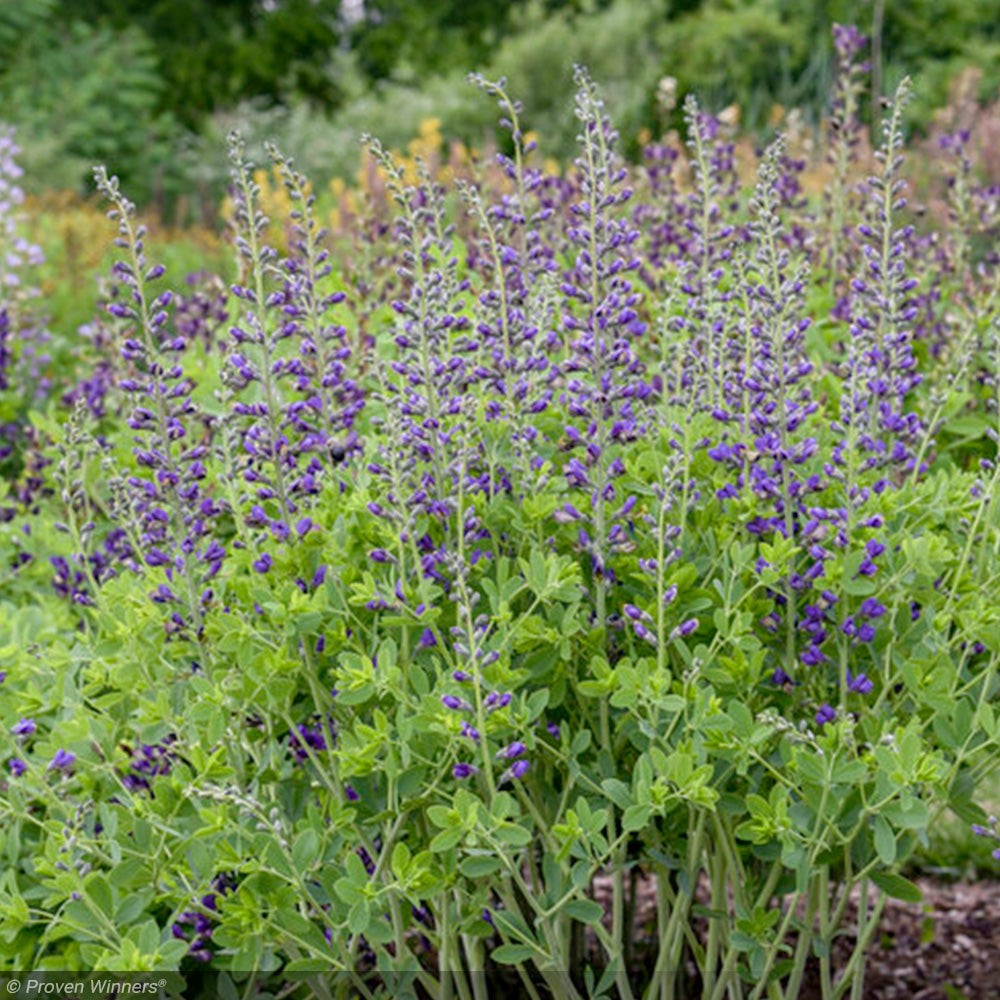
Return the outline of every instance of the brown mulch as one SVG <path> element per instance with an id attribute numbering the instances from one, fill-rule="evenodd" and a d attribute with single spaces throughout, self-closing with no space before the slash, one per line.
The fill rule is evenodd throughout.
<path id="1" fill-rule="evenodd" d="M 988 881 L 969 883 L 946 883 L 923 878 L 917 879 L 924 896 L 923 904 L 910 904 L 890 899 L 884 910 L 879 931 L 870 950 L 865 979 L 865 998 L 878 1000 L 1000 1000 L 1000 883 Z"/>
<path id="2" fill-rule="evenodd" d="M 922 904 L 912 904 L 890 899 L 885 906 L 879 927 L 869 951 L 865 979 L 864 1000 L 1000 1000 L 1000 881 L 944 882 L 930 878 L 916 878 L 924 896 Z M 653 943 L 646 935 L 656 927 L 653 884 L 641 881 L 637 891 L 637 945 Z M 845 964 L 854 943 L 849 933 L 838 938 L 834 947 L 834 972 Z M 818 976 L 807 974 L 800 1000 L 819 1000 Z M 599 899 L 611 892 L 605 878 L 598 878 L 594 888 Z M 846 929 L 852 927 L 856 911 L 850 903 L 843 922 Z"/>

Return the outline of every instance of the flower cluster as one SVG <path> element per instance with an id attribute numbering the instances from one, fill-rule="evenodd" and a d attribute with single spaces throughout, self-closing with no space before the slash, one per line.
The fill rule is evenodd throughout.
<path id="1" fill-rule="evenodd" d="M 185 337 L 167 333 L 174 296 L 169 289 L 153 296 L 150 286 L 162 279 L 166 269 L 161 265 L 149 266 L 145 254 L 146 227 L 136 221 L 135 206 L 122 195 L 117 179 L 100 168 L 94 173 L 99 191 L 114 205 L 109 214 L 119 227 L 116 245 L 124 253 L 113 269 L 127 293 L 125 300 L 112 300 L 107 311 L 131 326 L 122 344 L 122 357 L 129 367 L 129 375 L 119 379 L 119 386 L 134 402 L 127 424 L 136 433 L 134 453 L 140 471 L 126 480 L 136 496 L 132 510 L 140 517 L 139 546 L 146 566 L 162 568 L 167 581 L 155 588 L 156 601 L 172 607 L 167 624 L 168 631 L 202 630 L 203 607 L 212 597 L 205 585 L 220 571 L 226 549 L 211 535 L 210 524 L 223 508 L 206 489 L 208 444 L 193 438 L 197 408 L 191 397 L 194 386 L 177 357 L 188 346 Z"/>

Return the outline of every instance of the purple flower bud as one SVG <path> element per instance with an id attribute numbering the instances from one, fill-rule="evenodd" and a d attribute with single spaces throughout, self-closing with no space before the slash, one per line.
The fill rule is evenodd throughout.
<path id="1" fill-rule="evenodd" d="M 11 728 L 11 732 L 17 736 L 25 736 L 33 734 L 37 730 L 37 726 L 33 718 L 22 718 Z"/>
<path id="2" fill-rule="evenodd" d="M 570 503 L 565 503 L 563 507 L 556 510 L 553 515 L 554 519 L 561 524 L 569 523 L 573 521 L 583 519 L 582 513 Z"/>
<path id="3" fill-rule="evenodd" d="M 655 634 L 650 631 L 647 627 L 640 622 L 635 622 L 633 626 L 634 631 L 637 637 L 655 645 L 657 641 Z"/>
<path id="4" fill-rule="evenodd" d="M 526 759 L 519 759 L 501 776 L 501 782 L 508 778 L 512 780 L 520 780 L 528 772 L 531 763 Z"/>
<path id="5" fill-rule="evenodd" d="M 252 564 L 254 570 L 262 574 L 269 572 L 273 565 L 273 561 L 269 553 L 264 553 L 256 560 Z"/>
<path id="6" fill-rule="evenodd" d="M 868 694 L 873 690 L 874 686 L 873 682 L 863 672 L 854 677 L 849 669 L 847 672 L 848 690 L 861 694 Z"/>
<path id="7" fill-rule="evenodd" d="M 443 706 L 452 710 L 459 710 L 462 706 L 462 700 L 453 695 L 446 695 L 441 698 Z"/>
<path id="8" fill-rule="evenodd" d="M 866 622 L 857 627 L 857 639 L 862 642 L 870 642 L 874 640 L 876 633 L 875 625 L 870 622 Z"/>
<path id="9" fill-rule="evenodd" d="M 828 704 L 823 704 L 815 715 L 816 724 L 821 727 L 828 723 L 833 722 L 836 718 L 836 711 Z"/>
<path id="10" fill-rule="evenodd" d="M 368 556 L 373 562 L 385 564 L 386 563 L 395 562 L 394 557 L 385 549 L 378 548 L 369 551 Z"/>
<path id="11" fill-rule="evenodd" d="M 64 749 L 58 749 L 47 769 L 47 770 L 60 769 L 68 769 L 75 762 L 76 758 L 75 754 Z"/>
<path id="12" fill-rule="evenodd" d="M 500 750 L 497 754 L 497 758 L 510 759 L 515 759 L 525 754 L 527 749 L 524 743 L 519 741 L 515 741 Z"/>
<path id="13" fill-rule="evenodd" d="M 8 762 L 8 767 L 12 777 L 18 777 L 26 772 L 27 766 L 23 760 L 17 757 L 13 757 Z"/>
<path id="14" fill-rule="evenodd" d="M 886 607 L 874 598 L 869 597 L 864 600 L 861 605 L 859 611 L 862 616 L 868 618 L 876 618 L 886 614 Z"/>
<path id="15" fill-rule="evenodd" d="M 462 779 L 467 778 L 478 772 L 479 768 L 469 763 L 459 762 L 454 765 L 452 770 L 453 776 L 457 779 Z"/>

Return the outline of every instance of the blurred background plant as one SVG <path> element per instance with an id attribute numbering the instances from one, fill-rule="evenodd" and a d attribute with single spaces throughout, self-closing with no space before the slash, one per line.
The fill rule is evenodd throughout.
<path id="1" fill-rule="evenodd" d="M 883 87 L 891 90 L 905 66 L 918 82 L 909 121 L 926 130 L 964 69 L 981 66 L 972 97 L 988 100 L 1000 84 L 1000 20 L 996 0 L 827 0 L 811 4 L 779 0 L 193 0 L 26 0 L 0 4 L 0 98 L 6 119 L 17 128 L 29 190 L 62 189 L 87 193 L 91 165 L 110 162 L 139 200 L 180 221 L 215 222 L 226 175 L 222 138 L 234 125 L 247 135 L 251 150 L 266 135 L 291 152 L 316 185 L 355 177 L 359 164 L 357 137 L 365 131 L 380 135 L 390 147 L 403 148 L 427 118 L 437 118 L 442 139 L 477 146 L 497 137 L 491 118 L 464 79 L 470 69 L 505 78 L 525 98 L 526 117 L 545 138 L 546 151 L 563 160 L 571 151 L 577 126 L 569 113 L 573 62 L 587 64 L 617 110 L 627 153 L 637 157 L 642 129 L 654 135 L 680 125 L 679 107 L 692 91 L 709 107 L 736 102 L 741 127 L 759 133 L 774 120 L 775 108 L 796 109 L 807 126 L 820 125 L 834 67 L 827 40 L 832 23 L 855 23 L 881 41 L 872 59 Z M 664 77 L 675 80 L 676 99 L 669 111 L 656 94 Z"/>

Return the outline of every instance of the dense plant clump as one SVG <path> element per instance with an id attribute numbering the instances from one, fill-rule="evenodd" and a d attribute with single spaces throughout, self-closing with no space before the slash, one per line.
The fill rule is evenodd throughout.
<path id="1" fill-rule="evenodd" d="M 394 214 L 361 221 L 349 255 L 325 234 L 308 181 L 279 150 L 270 151 L 287 191 L 288 218 L 268 221 L 242 139 L 229 142 L 237 278 L 227 293 L 203 274 L 185 284 L 147 256 L 147 232 L 115 178 L 98 169 L 97 186 L 110 207 L 118 258 L 88 336 L 94 362 L 76 385 L 46 384 L 38 300 L 25 295 L 33 252 L 18 234 L 12 139 L 0 137 L 0 460 L 9 482 L 0 525 L 0 815 L 3 819 L 0 968 L 326 972 L 332 995 L 487 998 L 501 981 L 531 997 L 794 998 L 812 975 L 825 999 L 863 996 L 864 957 L 887 897 L 920 898 L 900 870 L 946 808 L 993 840 L 997 823 L 976 804 L 981 779 L 997 766 L 1000 550 L 997 257 L 982 248 L 995 223 L 996 195 L 978 181 L 961 131 L 943 142 L 936 168 L 948 178 L 949 212 L 919 221 L 908 205 L 902 116 L 909 85 L 895 91 L 870 158 L 859 121 L 865 39 L 840 27 L 826 199 L 801 195 L 801 163 L 781 137 L 762 152 L 753 185 L 743 184 L 728 130 L 691 99 L 685 107 L 689 145 L 653 144 L 642 169 L 626 168 L 598 87 L 577 68 L 578 158 L 564 175 L 541 170 L 519 106 L 501 81 L 473 80 L 501 109 L 508 151 L 449 190 L 422 160 L 411 177 L 375 138 L 366 141 Z M 846 966 L 832 967 L 834 936 L 854 941 Z"/>

